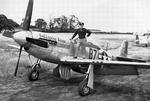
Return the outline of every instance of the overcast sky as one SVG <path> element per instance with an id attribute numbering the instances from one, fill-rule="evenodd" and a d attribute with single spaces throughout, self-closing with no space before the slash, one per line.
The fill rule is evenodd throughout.
<path id="1" fill-rule="evenodd" d="M 43 18 L 48 21 L 51 17 L 55 17 L 63 15 L 67 15 L 66 16 L 74 14 L 75 15 L 80 19 L 78 20 L 85 22 L 85 27 L 87 28 L 96 29 L 100 29 L 106 31 L 115 31 L 132 32 L 136 32 L 150 30 L 150 0 L 34 0 L 33 12 L 32 19 L 32 23 L 38 18 Z M 28 0 L 0 0 L 0 12 L 1 14 L 5 14 L 7 17 L 12 19 L 18 22 L 19 23 L 21 22 L 22 18 L 24 18 L 28 2 Z"/>

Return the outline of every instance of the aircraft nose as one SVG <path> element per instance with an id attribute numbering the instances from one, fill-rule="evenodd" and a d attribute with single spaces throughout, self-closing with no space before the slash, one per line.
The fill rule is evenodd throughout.
<path id="1" fill-rule="evenodd" d="M 26 38 L 27 37 L 29 37 L 29 33 L 26 31 L 20 31 L 22 32 L 18 32 L 14 34 L 13 38 L 19 45 L 23 46 L 27 43 Z"/>

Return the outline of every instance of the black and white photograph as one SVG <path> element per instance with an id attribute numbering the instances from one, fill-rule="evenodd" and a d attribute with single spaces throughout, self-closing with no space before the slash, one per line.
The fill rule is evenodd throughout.
<path id="1" fill-rule="evenodd" d="M 150 0 L 1 0 L 0 3 L 0 101 L 150 101 Z"/>

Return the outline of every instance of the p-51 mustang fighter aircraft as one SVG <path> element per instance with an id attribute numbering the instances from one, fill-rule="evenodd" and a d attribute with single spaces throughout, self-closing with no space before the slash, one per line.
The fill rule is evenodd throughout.
<path id="1" fill-rule="evenodd" d="M 143 46 L 148 47 L 150 43 L 150 33 L 143 33 L 140 35 L 136 35 L 135 43 L 140 46 Z"/>
<path id="2" fill-rule="evenodd" d="M 61 78 L 67 80 L 71 77 L 71 70 L 76 72 L 81 73 L 86 75 L 84 80 L 79 84 L 79 93 L 82 97 L 89 94 L 93 91 L 94 75 L 138 75 L 138 68 L 143 68 L 148 69 L 150 68 L 150 64 L 145 62 L 145 61 L 128 58 L 127 57 L 127 49 L 128 45 L 127 40 L 123 42 L 121 47 L 120 48 L 120 53 L 117 57 L 112 56 L 102 49 L 91 42 L 87 42 L 86 47 L 86 57 L 85 59 L 81 58 L 83 56 L 82 55 L 79 51 L 79 55 L 78 58 L 73 58 L 75 52 L 75 48 L 77 48 L 76 43 L 62 39 L 56 35 L 53 35 L 49 33 L 45 33 L 39 32 L 30 31 L 29 29 L 32 13 L 33 4 L 33 0 L 29 0 L 25 18 L 23 25 L 22 31 L 11 33 L 3 32 L 3 36 L 10 37 L 8 38 L 13 38 L 20 46 L 20 50 L 16 68 L 14 75 L 16 76 L 20 59 L 22 48 L 28 53 L 33 56 L 37 58 L 38 58 L 38 60 L 32 67 L 32 69 L 28 76 L 29 80 L 33 81 L 38 79 L 39 75 L 40 60 L 41 61 L 42 60 L 53 63 L 58 64 L 58 66 L 53 70 L 53 74 L 56 76 Z"/>

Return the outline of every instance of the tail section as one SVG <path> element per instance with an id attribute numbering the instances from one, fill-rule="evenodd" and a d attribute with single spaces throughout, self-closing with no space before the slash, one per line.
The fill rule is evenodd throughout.
<path id="1" fill-rule="evenodd" d="M 139 40 L 139 36 L 137 34 L 136 36 L 136 40 Z"/>
<path id="2" fill-rule="evenodd" d="M 125 40 L 124 40 L 121 45 L 120 49 L 118 50 L 120 51 L 119 56 L 122 57 L 127 57 L 128 51 L 128 42 Z"/>
<path id="3" fill-rule="evenodd" d="M 136 35 L 135 43 L 138 44 L 139 44 L 139 35 Z"/>

